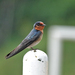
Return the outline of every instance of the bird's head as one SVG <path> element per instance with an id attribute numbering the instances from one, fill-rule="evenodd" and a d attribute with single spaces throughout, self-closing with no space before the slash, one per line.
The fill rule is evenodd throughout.
<path id="1" fill-rule="evenodd" d="M 34 24 L 34 28 L 37 30 L 43 30 L 45 26 L 45 24 L 43 22 L 39 21 L 38 21 Z"/>

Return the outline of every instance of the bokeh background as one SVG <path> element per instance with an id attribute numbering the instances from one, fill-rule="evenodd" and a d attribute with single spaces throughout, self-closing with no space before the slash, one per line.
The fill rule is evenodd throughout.
<path id="1" fill-rule="evenodd" d="M 36 46 L 33 48 L 40 48 L 38 49 L 42 50 L 47 53 L 47 41 L 48 43 L 47 36 L 48 28 L 53 25 L 74 26 L 75 26 L 75 0 L 0 0 L 0 75 L 22 75 L 22 59 L 25 53 L 31 49 L 27 49 L 18 54 L 11 58 L 6 60 L 5 57 L 5 55 L 14 49 L 26 36 L 31 30 L 33 28 L 33 24 L 37 21 L 43 21 L 46 25 L 45 29 L 44 30 L 44 35 L 42 41 Z M 74 41 L 64 40 L 63 45 L 64 49 L 63 54 L 63 60 L 62 75 L 75 75 L 75 43 Z"/>

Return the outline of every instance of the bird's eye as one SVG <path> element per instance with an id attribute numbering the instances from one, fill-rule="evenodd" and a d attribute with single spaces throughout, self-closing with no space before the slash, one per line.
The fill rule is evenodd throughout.
<path id="1" fill-rule="evenodd" d="M 37 25 L 40 26 L 40 24 Z"/>

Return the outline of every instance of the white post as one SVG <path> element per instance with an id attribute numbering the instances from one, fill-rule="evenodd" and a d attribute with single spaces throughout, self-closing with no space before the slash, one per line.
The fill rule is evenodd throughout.
<path id="1" fill-rule="evenodd" d="M 28 52 L 24 55 L 23 62 L 23 75 L 48 75 L 48 58 L 46 54 L 45 52 L 44 54 L 44 52 L 40 50 L 36 50 L 36 52 L 33 50 Z"/>

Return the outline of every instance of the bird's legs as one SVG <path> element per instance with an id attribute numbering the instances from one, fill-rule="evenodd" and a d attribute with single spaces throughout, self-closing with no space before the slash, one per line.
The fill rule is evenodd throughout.
<path id="1" fill-rule="evenodd" d="M 34 50 L 32 47 L 30 48 L 33 50 Z"/>
<path id="2" fill-rule="evenodd" d="M 35 53 L 36 51 L 36 49 L 35 49 L 31 47 L 32 51 L 33 49 Z"/>

